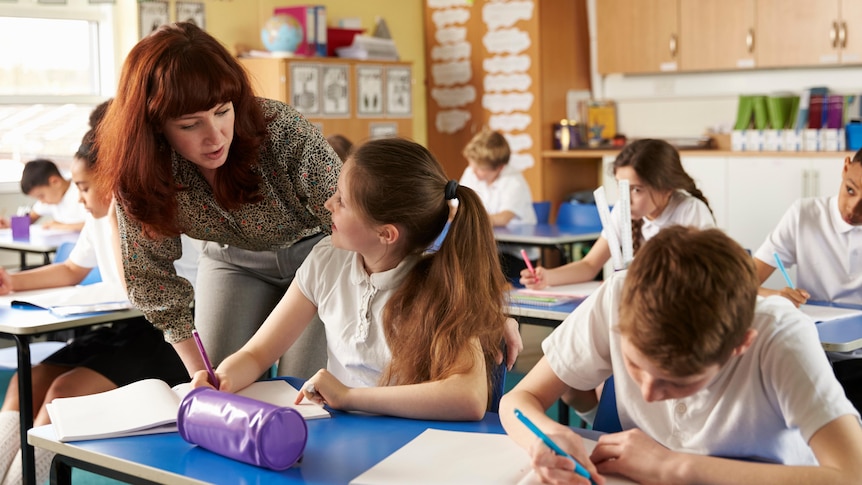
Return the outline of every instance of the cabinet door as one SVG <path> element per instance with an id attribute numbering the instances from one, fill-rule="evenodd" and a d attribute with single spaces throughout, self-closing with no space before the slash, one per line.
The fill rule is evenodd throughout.
<path id="1" fill-rule="evenodd" d="M 715 217 L 717 227 L 727 231 L 728 227 L 727 215 L 728 173 L 728 159 L 723 157 L 682 157 L 681 161 L 684 169 L 694 180 L 697 187 L 707 199 Z"/>
<path id="2" fill-rule="evenodd" d="M 723 69 L 754 68 L 754 56 L 755 0 L 698 0 L 698 1 L 680 1 L 680 69 L 686 71 L 698 71 Z"/>
<path id="3" fill-rule="evenodd" d="M 755 35 L 756 62 L 758 67 L 775 67 L 812 66 L 824 64 L 834 64 L 839 62 L 839 0 L 756 0 L 756 18 L 757 24 Z"/>
<path id="4" fill-rule="evenodd" d="M 808 174 L 809 188 L 806 195 L 810 197 L 821 196 L 827 196 L 838 195 L 841 185 L 843 171 L 844 155 L 837 152 L 834 157 L 828 158 L 815 158 L 810 160 Z"/>
<path id="5" fill-rule="evenodd" d="M 601 0 L 596 2 L 597 42 L 598 47 L 598 70 L 601 74 L 616 73 L 642 73 L 666 71 L 676 71 L 678 60 L 678 17 L 677 0 Z"/>
<path id="6" fill-rule="evenodd" d="M 844 32 L 839 37 L 841 44 L 841 62 L 844 64 L 858 64 L 862 63 L 862 26 L 862 0 L 843 0 L 841 4 L 841 19 L 840 32 Z"/>

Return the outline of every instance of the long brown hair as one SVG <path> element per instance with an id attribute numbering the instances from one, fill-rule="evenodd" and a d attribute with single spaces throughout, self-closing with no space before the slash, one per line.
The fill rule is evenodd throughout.
<path id="1" fill-rule="evenodd" d="M 228 211 L 261 199 L 258 189 L 262 178 L 253 168 L 257 163 L 258 150 L 266 134 L 266 120 L 259 104 L 255 99 L 246 72 L 233 56 L 214 38 L 193 24 L 182 22 L 163 26 L 137 43 L 130 52 L 123 66 L 117 93 L 98 129 L 99 161 L 97 165 L 99 183 L 113 192 L 129 217 L 140 223 L 150 237 L 178 235 L 176 192 L 183 189 L 174 182 L 171 149 L 161 131 L 166 121 L 190 113 L 209 110 L 222 103 L 232 102 L 235 113 L 234 135 L 226 163 L 217 169 L 213 190 L 216 200 Z"/>
<path id="2" fill-rule="evenodd" d="M 474 340 L 478 341 L 483 350 L 490 397 L 496 354 L 501 344 L 505 319 L 503 308 L 505 279 L 500 266 L 490 221 L 480 199 L 471 189 L 459 186 L 455 192 L 460 206 L 437 253 L 427 254 L 413 269 L 387 304 L 383 314 L 384 329 L 392 360 L 381 378 L 381 384 L 408 384 L 441 379 L 470 370 L 464 367 L 463 353 L 471 351 Z M 444 228 L 450 208 L 445 196 L 448 181 L 440 165 L 429 151 L 417 143 L 402 139 L 392 138 L 369 141 L 354 151 L 350 158 L 354 164 L 350 186 L 351 197 L 360 212 L 377 224 L 395 224 L 406 237 L 405 253 L 421 253 L 432 244 Z"/>
<path id="3" fill-rule="evenodd" d="M 637 175 L 651 190 L 660 192 L 680 190 L 684 190 L 694 197 L 702 201 L 714 216 L 713 212 L 705 196 L 682 166 L 678 151 L 666 141 L 657 139 L 641 139 L 628 144 L 620 151 L 613 164 L 614 174 L 619 167 L 631 166 Z M 632 220 L 633 247 L 637 252 L 643 241 L 641 231 L 643 219 Z"/>

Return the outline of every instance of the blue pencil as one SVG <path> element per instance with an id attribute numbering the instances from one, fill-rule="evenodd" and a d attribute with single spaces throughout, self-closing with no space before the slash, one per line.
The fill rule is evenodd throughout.
<path id="1" fill-rule="evenodd" d="M 796 289 L 780 258 L 779 257 L 778 252 L 774 253 L 774 258 L 777 264 L 777 268 L 779 269 L 783 276 L 789 288 Z"/>
<path id="2" fill-rule="evenodd" d="M 583 477 L 592 481 L 590 473 L 576 460 L 570 455 L 563 450 L 554 442 L 530 420 L 518 409 L 515 409 L 514 412 L 517 418 L 532 432 L 538 437 L 550 448 L 558 455 L 565 456 L 574 462 L 575 466 L 575 472 Z"/>

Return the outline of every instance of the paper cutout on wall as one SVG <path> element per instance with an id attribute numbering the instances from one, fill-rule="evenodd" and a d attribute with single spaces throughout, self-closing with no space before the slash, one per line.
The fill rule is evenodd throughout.
<path id="1" fill-rule="evenodd" d="M 432 15 L 432 21 L 438 29 L 454 24 L 464 24 L 470 17 L 470 11 L 462 8 L 455 8 L 457 9 L 436 10 Z"/>
<path id="2" fill-rule="evenodd" d="M 463 106 L 476 101 L 476 90 L 474 86 L 469 85 L 450 88 L 433 88 L 431 91 L 431 96 L 441 108 L 450 108 Z"/>
<path id="3" fill-rule="evenodd" d="M 427 4 L 430 8 L 437 9 L 441 9 L 455 7 L 468 6 L 473 4 L 472 0 L 427 0 Z"/>
<path id="4" fill-rule="evenodd" d="M 513 92 L 515 93 L 497 94 L 486 94 L 482 96 L 482 107 L 493 113 L 509 113 L 517 111 L 528 111 L 532 105 L 534 98 L 533 94 L 528 92 Z"/>
<path id="5" fill-rule="evenodd" d="M 502 56 L 496 56 L 483 60 L 483 68 L 486 72 L 493 73 L 505 73 L 524 72 L 528 71 L 531 65 L 531 60 L 529 56 L 525 55 L 504 55 Z"/>
<path id="6" fill-rule="evenodd" d="M 434 85 L 445 86 L 450 86 L 456 84 L 463 84 L 468 82 L 472 77 L 472 69 L 469 61 L 456 61 L 458 62 L 437 63 L 432 65 L 431 72 Z"/>
<path id="7" fill-rule="evenodd" d="M 531 154 L 527 153 L 512 153 L 510 157 L 509 164 L 515 168 L 523 170 L 531 167 L 535 165 L 535 159 Z"/>
<path id="8" fill-rule="evenodd" d="M 528 91 L 533 78 L 526 74 L 500 74 L 498 75 L 490 74 L 485 76 L 484 81 L 484 87 L 485 91 L 490 92 L 515 91 Z"/>
<path id="9" fill-rule="evenodd" d="M 451 110 L 441 110 L 437 115 L 435 125 L 438 132 L 442 133 L 451 134 L 463 129 L 466 124 L 471 118 L 471 113 L 468 111 L 457 109 Z"/>
<path id="10" fill-rule="evenodd" d="M 495 54 L 504 54 L 502 53 L 516 54 L 525 50 L 532 44 L 528 33 L 519 29 L 500 29 L 500 30 L 489 32 L 482 38 L 483 44 L 490 53 Z"/>
<path id="11" fill-rule="evenodd" d="M 511 27 L 518 21 L 532 19 L 534 5 L 532 1 L 514 1 L 502 3 L 488 3 L 483 6 L 482 15 L 483 20 L 490 30 L 495 30 L 504 27 Z"/>
<path id="12" fill-rule="evenodd" d="M 449 44 L 441 46 L 436 46 L 431 49 L 431 58 L 436 61 L 440 60 L 445 61 L 450 61 L 460 59 L 469 59 L 472 52 L 472 45 L 466 41 L 453 44 Z"/>
<path id="13" fill-rule="evenodd" d="M 460 42 L 466 40 L 467 29 L 463 27 L 450 26 L 442 29 L 437 30 L 434 34 L 435 39 L 438 43 L 443 44 Z"/>
<path id="14" fill-rule="evenodd" d="M 521 131 L 527 128 L 532 121 L 532 119 L 529 115 L 522 113 L 517 113 L 515 114 L 492 114 L 489 118 L 488 126 L 493 130 L 498 130 L 502 132 Z"/>
<path id="15" fill-rule="evenodd" d="M 528 134 L 524 133 L 514 134 L 509 133 L 504 135 L 510 147 L 511 152 L 520 152 L 525 150 L 529 150 L 533 145 L 533 141 L 532 137 Z"/>

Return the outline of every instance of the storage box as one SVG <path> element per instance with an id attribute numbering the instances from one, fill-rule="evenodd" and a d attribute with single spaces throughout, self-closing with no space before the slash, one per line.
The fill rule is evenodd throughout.
<path id="1" fill-rule="evenodd" d="M 352 44 L 354 36 L 360 34 L 364 33 L 365 29 L 355 29 L 343 28 L 327 27 L 327 56 L 332 57 L 336 56 L 335 48 L 349 46 Z"/>
<path id="2" fill-rule="evenodd" d="M 847 150 L 854 151 L 862 149 L 862 123 L 858 122 L 851 123 L 848 123 L 845 128 L 846 136 L 846 146 Z"/>

